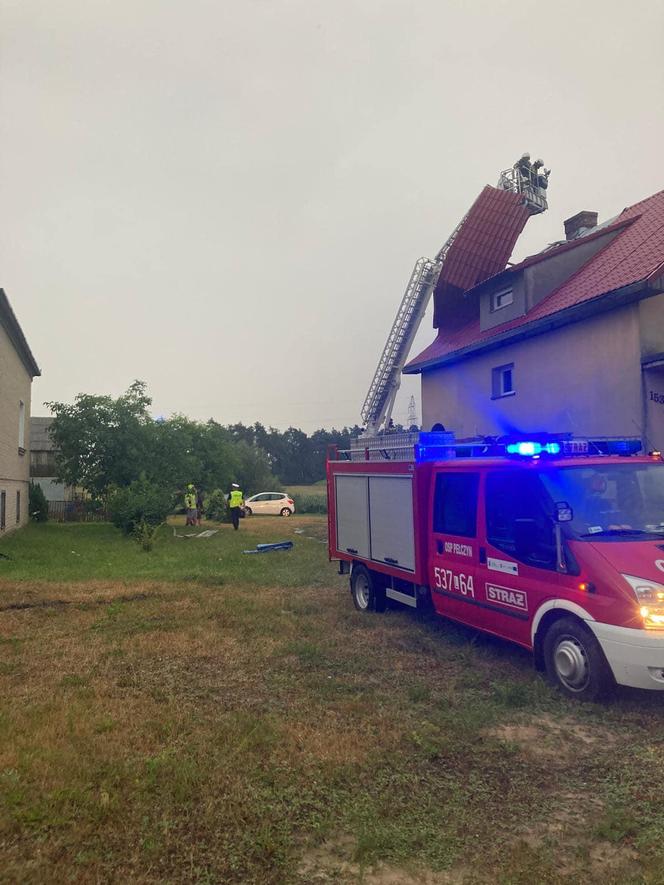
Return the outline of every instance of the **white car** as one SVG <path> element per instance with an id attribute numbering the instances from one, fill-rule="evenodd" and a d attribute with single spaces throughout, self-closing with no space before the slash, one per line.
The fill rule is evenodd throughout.
<path id="1" fill-rule="evenodd" d="M 258 515 L 280 515 L 286 517 L 291 516 L 295 511 L 295 504 L 292 498 L 286 493 L 268 492 L 262 492 L 245 499 L 244 510 L 245 516 Z"/>

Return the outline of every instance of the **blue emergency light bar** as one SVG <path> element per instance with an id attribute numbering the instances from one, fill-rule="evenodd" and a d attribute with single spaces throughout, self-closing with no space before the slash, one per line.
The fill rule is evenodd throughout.
<path id="1" fill-rule="evenodd" d="M 537 458 L 549 456 L 567 457 L 601 455 L 616 455 L 627 456 L 637 454 L 642 448 L 642 441 L 637 438 L 615 438 L 611 437 L 575 438 L 570 433 L 558 434 L 538 433 L 529 435 L 504 437 L 484 437 L 455 441 L 451 433 L 420 433 L 420 443 L 415 445 L 415 458 L 417 462 L 441 460 L 458 457 L 478 457 L 517 456 L 523 458 Z"/>

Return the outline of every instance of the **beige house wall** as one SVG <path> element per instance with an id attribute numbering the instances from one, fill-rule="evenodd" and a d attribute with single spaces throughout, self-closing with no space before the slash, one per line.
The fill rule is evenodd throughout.
<path id="1" fill-rule="evenodd" d="M 643 375 L 643 388 L 645 411 L 646 441 L 648 449 L 656 449 L 664 452 L 664 366 L 660 367 L 645 369 Z"/>
<path id="2" fill-rule="evenodd" d="M 2 534 L 28 522 L 29 476 L 29 440 L 31 393 L 31 378 L 3 327 L 0 324 L 0 492 L 6 492 L 6 524 Z M 21 401 L 25 404 L 24 421 L 24 454 L 19 454 L 19 405 Z M 18 491 L 20 495 L 20 516 L 17 522 L 16 500 Z"/>
<path id="3" fill-rule="evenodd" d="M 645 416 L 641 362 L 641 326 L 644 320 L 637 303 L 628 306 L 467 359 L 446 367 L 425 372 L 422 377 L 422 409 L 424 430 L 439 421 L 460 437 L 521 431 L 573 432 L 578 435 L 643 435 Z M 513 362 L 514 395 L 492 399 L 492 369 Z M 664 438 L 648 442 L 664 448 Z"/>
<path id="4" fill-rule="evenodd" d="M 643 359 L 664 353 L 664 293 L 641 301 L 638 304 L 641 344 L 641 353 Z"/>

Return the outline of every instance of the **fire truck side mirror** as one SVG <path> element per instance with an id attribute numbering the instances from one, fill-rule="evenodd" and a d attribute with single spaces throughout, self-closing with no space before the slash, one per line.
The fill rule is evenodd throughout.
<path id="1" fill-rule="evenodd" d="M 555 521 L 559 523 L 569 522 L 573 520 L 573 510 L 567 502 L 557 502 L 555 505 Z"/>

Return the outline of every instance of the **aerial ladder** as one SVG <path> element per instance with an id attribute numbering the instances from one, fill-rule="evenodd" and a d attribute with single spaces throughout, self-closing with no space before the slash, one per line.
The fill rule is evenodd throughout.
<path id="1" fill-rule="evenodd" d="M 461 220 L 434 259 L 421 257 L 416 262 L 384 347 L 361 411 L 362 420 L 365 428 L 363 437 L 377 436 L 383 426 L 388 430 L 394 404 L 401 382 L 401 374 L 419 327 L 439 278 L 447 255 L 467 218 L 467 213 Z M 529 155 L 525 154 L 511 169 L 501 172 L 497 188 L 520 194 L 531 215 L 543 212 L 547 209 L 546 192 L 549 170 L 544 170 L 540 160 L 531 165 Z"/>

